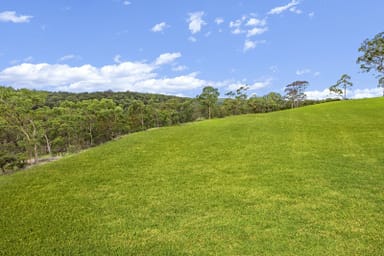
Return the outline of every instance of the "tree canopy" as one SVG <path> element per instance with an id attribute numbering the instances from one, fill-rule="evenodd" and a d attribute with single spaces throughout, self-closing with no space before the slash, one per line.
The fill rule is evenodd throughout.
<path id="1" fill-rule="evenodd" d="M 292 108 L 297 107 L 299 106 L 301 102 L 305 100 L 306 97 L 305 90 L 308 86 L 309 85 L 308 81 L 296 81 L 289 84 L 285 87 L 286 99 L 290 101 L 291 102 L 291 106 Z"/>
<path id="2" fill-rule="evenodd" d="M 341 95 L 343 92 L 343 99 L 346 99 L 347 97 L 347 87 L 352 87 L 353 85 L 352 81 L 351 83 L 351 78 L 349 75 L 345 74 L 343 74 L 340 79 L 336 82 L 336 84 L 331 86 L 329 89 L 332 92 L 336 94 Z"/>
<path id="3" fill-rule="evenodd" d="M 357 62 L 360 66 L 361 69 L 365 72 L 369 72 L 373 70 L 380 74 L 382 77 L 384 73 L 384 31 L 375 35 L 373 39 L 366 39 L 362 44 L 358 51 L 362 53 L 362 55 L 358 57 Z"/>

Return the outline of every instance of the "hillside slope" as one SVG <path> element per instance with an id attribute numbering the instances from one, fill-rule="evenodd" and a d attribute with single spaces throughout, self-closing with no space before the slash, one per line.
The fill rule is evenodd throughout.
<path id="1" fill-rule="evenodd" d="M 384 98 L 372 99 L 329 103 L 297 109 L 266 114 L 239 116 L 193 123 L 182 126 L 156 129 L 130 135 L 77 155 L 11 175 L 0 177 L 0 251 L 5 255 L 77 255 L 181 255 L 207 255 L 384 255 L 384 130 Z"/>

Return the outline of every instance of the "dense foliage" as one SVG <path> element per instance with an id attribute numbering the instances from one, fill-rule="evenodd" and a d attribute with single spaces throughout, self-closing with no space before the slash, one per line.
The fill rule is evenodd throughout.
<path id="1" fill-rule="evenodd" d="M 195 99 L 163 95 L 128 92 L 112 92 L 78 93 L 35 91 L 24 89 L 15 89 L 7 87 L 0 87 L 0 165 L 2 172 L 12 171 L 24 166 L 29 163 L 37 163 L 42 156 L 54 156 L 69 152 L 76 152 L 80 150 L 95 146 L 125 134 L 157 127 L 168 126 L 207 118 L 252 113 L 262 113 L 285 109 L 290 107 L 290 102 L 280 94 L 273 92 L 261 97 L 247 97 L 247 87 L 241 87 L 235 92 L 227 93 L 228 98 L 218 99 L 219 94 L 216 88 L 206 87 Z M 312 101 L 305 101 L 303 105 L 316 103 Z"/>

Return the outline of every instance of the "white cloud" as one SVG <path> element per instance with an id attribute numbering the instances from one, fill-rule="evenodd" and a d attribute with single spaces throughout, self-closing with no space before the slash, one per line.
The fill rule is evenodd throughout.
<path id="1" fill-rule="evenodd" d="M 159 23 L 153 26 L 151 30 L 154 32 L 161 32 L 166 28 L 169 26 L 165 23 L 167 22 L 162 22 L 160 23 Z"/>
<path id="2" fill-rule="evenodd" d="M 121 55 L 118 54 L 114 56 L 113 61 L 116 63 L 122 63 L 121 59 Z"/>
<path id="3" fill-rule="evenodd" d="M 298 10 L 296 6 L 289 9 L 289 10 L 294 13 L 299 14 L 303 13 L 301 12 L 303 11 L 299 9 Z"/>
<path id="4" fill-rule="evenodd" d="M 258 90 L 269 86 L 270 84 L 271 86 L 272 78 L 268 78 L 266 79 L 257 81 L 252 84 L 250 84 L 243 82 L 225 82 L 229 85 L 227 85 L 227 90 L 231 91 L 236 90 L 241 87 L 248 87 L 250 91 L 254 90 Z"/>
<path id="5" fill-rule="evenodd" d="M 247 40 L 246 40 L 244 44 L 243 51 L 245 52 L 256 47 L 256 43 L 255 41 Z"/>
<path id="6" fill-rule="evenodd" d="M 264 40 L 256 41 L 252 41 L 248 39 L 246 39 L 244 43 L 243 51 L 245 52 L 252 49 L 256 48 L 256 46 L 262 44 L 266 43 L 266 41 Z"/>
<path id="7" fill-rule="evenodd" d="M 123 5 L 127 5 L 125 6 L 131 5 L 131 2 L 129 1 L 123 1 Z"/>
<path id="8" fill-rule="evenodd" d="M 347 97 L 352 99 L 367 98 L 378 97 L 382 96 L 382 89 L 380 88 L 368 88 L 364 89 L 355 89 L 347 90 Z M 308 91 L 304 93 L 306 94 L 308 99 L 316 100 L 320 100 L 328 98 L 339 98 L 336 94 L 331 94 L 328 88 L 321 91 L 322 90 L 318 90 Z"/>
<path id="9" fill-rule="evenodd" d="M 347 97 L 349 93 L 353 95 L 349 97 L 356 99 L 361 98 L 366 98 L 379 97 L 383 95 L 383 89 L 381 88 L 370 88 L 366 89 L 356 89 L 350 92 L 349 90 L 347 93 Z"/>
<path id="10" fill-rule="evenodd" d="M 192 74 L 170 78 L 155 79 L 155 78 L 151 79 L 143 80 L 135 84 L 135 88 L 140 88 L 140 91 L 145 91 L 156 92 L 163 91 L 174 92 L 186 90 L 190 90 L 198 88 L 203 87 L 207 82 L 196 77 L 196 73 L 192 73 Z"/>
<path id="11" fill-rule="evenodd" d="M 283 6 L 279 6 L 272 9 L 267 13 L 270 15 L 281 14 L 281 13 L 286 11 L 288 10 L 292 12 L 300 14 L 301 12 L 301 10 L 298 10 L 296 6 L 300 3 L 299 2 L 298 0 L 293 0 L 287 4 Z"/>
<path id="12" fill-rule="evenodd" d="M 245 33 L 245 32 L 246 31 L 241 28 L 242 27 L 243 19 L 237 19 L 239 20 L 232 21 L 229 23 L 229 27 L 233 30 L 230 31 L 234 34 L 238 34 Z"/>
<path id="13" fill-rule="evenodd" d="M 204 12 L 200 11 L 202 12 L 199 12 L 189 13 L 189 17 L 188 21 L 189 25 L 189 29 L 193 35 L 201 31 L 202 27 L 202 26 L 206 25 L 205 21 L 201 18 L 204 16 Z"/>
<path id="14" fill-rule="evenodd" d="M 266 24 L 266 20 L 262 20 L 255 18 L 250 18 L 245 25 L 248 26 L 265 26 Z"/>
<path id="15" fill-rule="evenodd" d="M 307 15 L 311 18 L 313 18 L 315 15 L 315 13 L 313 12 L 311 12 Z"/>
<path id="16" fill-rule="evenodd" d="M 304 93 L 307 95 L 307 99 L 316 100 L 320 100 L 328 98 L 333 98 L 336 96 L 331 94 L 329 90 L 330 89 L 325 89 L 321 91 L 317 90 L 307 91 Z"/>
<path id="17" fill-rule="evenodd" d="M 65 55 L 59 58 L 58 60 L 59 62 L 63 62 L 75 59 L 79 59 L 80 57 L 74 54 L 67 54 L 69 55 Z"/>
<path id="18" fill-rule="evenodd" d="M 156 59 L 155 64 L 155 65 L 159 66 L 160 65 L 167 64 L 172 62 L 178 58 L 182 57 L 181 56 L 181 53 L 177 52 L 175 53 L 166 53 L 162 54 Z"/>
<path id="19" fill-rule="evenodd" d="M 179 53 L 166 53 L 161 55 L 154 61 L 150 63 L 140 62 L 130 62 L 128 61 L 100 67 L 96 67 L 91 65 L 73 66 L 65 64 L 55 64 L 41 63 L 37 64 L 25 63 L 9 67 L 0 71 L 0 82 L 16 88 L 44 89 L 44 90 L 80 92 L 85 91 L 98 91 L 110 89 L 116 91 L 124 91 L 128 90 L 133 91 L 174 94 L 182 91 L 196 89 L 206 85 L 208 82 L 197 77 L 197 73 L 193 73 L 174 77 L 159 77 L 156 71 L 162 65 L 170 63 L 182 55 Z M 180 71 L 186 69 L 185 65 L 174 68 Z M 121 61 L 117 54 L 114 59 Z"/>
<path id="20" fill-rule="evenodd" d="M 28 23 L 33 17 L 34 16 L 24 15 L 17 15 L 15 11 L 5 11 L 0 13 L 0 22 L 5 22 L 22 23 Z"/>
<path id="21" fill-rule="evenodd" d="M 258 28 L 260 27 L 255 27 L 255 28 L 248 30 L 247 35 L 247 37 L 251 37 L 253 36 L 262 34 L 266 32 L 267 30 L 268 32 L 268 28 L 264 27 Z"/>
<path id="22" fill-rule="evenodd" d="M 296 75 L 300 76 L 303 75 L 310 73 L 311 73 L 311 69 L 306 68 L 304 69 L 300 69 L 296 71 Z"/>
<path id="23" fill-rule="evenodd" d="M 219 17 L 215 19 L 215 23 L 218 25 L 222 24 L 223 22 L 224 24 L 224 19 L 220 17 Z"/>
<path id="24" fill-rule="evenodd" d="M 257 35 L 259 35 L 264 33 L 269 30 L 266 26 L 267 24 L 265 19 L 258 19 L 253 17 L 249 18 L 245 15 L 238 19 L 230 22 L 229 25 L 232 34 L 246 34 L 247 37 L 251 37 Z"/>
<path id="25" fill-rule="evenodd" d="M 319 75 L 322 74 L 318 71 L 312 71 L 311 69 L 307 68 L 302 68 L 304 69 L 300 69 L 296 70 L 296 75 L 300 76 L 304 75 L 308 75 L 309 74 L 314 76 L 315 77 L 321 76 Z"/>

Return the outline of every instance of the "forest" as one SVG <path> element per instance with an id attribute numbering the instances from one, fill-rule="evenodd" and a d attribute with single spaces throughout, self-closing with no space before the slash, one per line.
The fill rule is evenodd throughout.
<path id="1" fill-rule="evenodd" d="M 17 89 L 0 86 L 0 139 L 1 143 L 0 154 L 0 165 L 2 173 L 11 172 L 31 164 L 35 164 L 55 156 L 60 156 L 67 153 L 72 153 L 107 142 L 123 135 L 152 128 L 175 125 L 199 120 L 251 113 L 262 113 L 281 110 L 293 107 L 307 105 L 317 103 L 300 97 L 292 98 L 287 85 L 287 95 L 283 96 L 278 93 L 272 92 L 263 96 L 247 96 L 248 86 L 241 87 L 235 91 L 226 93 L 226 98 L 219 98 L 218 90 L 209 86 L 205 87 L 200 95 L 195 98 L 187 98 L 155 94 L 129 92 L 114 92 L 110 91 L 89 93 L 50 92 L 25 89 Z"/>

